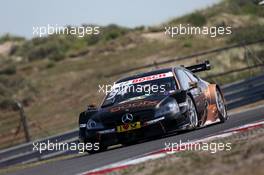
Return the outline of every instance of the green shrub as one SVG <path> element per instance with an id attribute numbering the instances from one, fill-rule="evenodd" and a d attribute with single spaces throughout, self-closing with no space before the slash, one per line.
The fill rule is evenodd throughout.
<path id="1" fill-rule="evenodd" d="M 206 16 L 201 13 L 202 12 L 197 11 L 197 12 L 192 13 L 181 17 L 179 18 L 174 19 L 168 22 L 169 25 L 174 25 L 185 24 L 189 24 L 193 26 L 199 26 L 197 27 L 204 26 L 207 22 Z"/>
<path id="2" fill-rule="evenodd" d="M 228 4 L 229 6 L 230 12 L 238 15 L 242 14 L 258 16 L 264 16 L 264 12 L 263 7 L 262 7 L 258 5 L 259 1 L 257 0 L 228 0 Z"/>
<path id="3" fill-rule="evenodd" d="M 50 59 L 55 61 L 59 61 L 63 60 L 66 56 L 66 53 L 65 52 L 61 50 L 56 50 L 58 51 L 54 52 L 51 54 L 49 56 Z"/>
<path id="4" fill-rule="evenodd" d="M 5 87 L 10 90 L 18 90 L 26 86 L 27 86 L 28 83 L 25 80 L 21 75 L 17 75 L 17 74 L 15 75 L 0 75 L 0 84 L 1 84 Z"/>
<path id="5" fill-rule="evenodd" d="M 51 36 L 40 38 L 35 38 L 26 42 L 21 46 L 17 48 L 15 54 L 26 58 L 30 61 L 32 61 L 40 59 L 50 58 L 56 60 L 58 60 L 64 58 L 71 45 L 71 41 L 64 36 L 60 36 L 52 35 Z"/>
<path id="6" fill-rule="evenodd" d="M 98 43 L 100 41 L 101 37 L 100 35 L 89 35 L 91 36 L 87 36 L 83 39 L 85 39 L 87 45 L 89 46 L 94 45 Z"/>
<path id="7" fill-rule="evenodd" d="M 79 55 L 75 53 L 81 52 L 86 49 L 86 47 L 102 42 L 107 42 L 118 38 L 119 37 L 124 35 L 130 31 L 129 29 L 112 24 L 102 28 L 100 34 L 96 35 L 86 35 L 83 37 L 79 37 L 75 35 L 68 35 L 64 34 L 58 35 L 51 35 L 44 37 L 39 37 L 26 41 L 21 45 L 16 46 L 12 50 L 12 55 L 21 56 L 27 60 L 32 61 L 42 59 L 50 59 L 55 61 L 59 61 L 63 59 L 73 53 Z"/>
<path id="8" fill-rule="evenodd" d="M 104 28 L 103 29 L 102 33 L 101 34 L 103 38 L 104 41 L 107 41 L 112 40 L 124 35 L 128 32 L 128 29 L 121 27 L 120 27 L 116 25 L 113 24 L 109 25 Z"/>
<path id="9" fill-rule="evenodd" d="M 2 98 L 4 99 L 0 99 L 0 109 L 5 110 L 12 110 L 16 108 L 16 104 L 15 104 L 14 100 L 13 100 L 9 98 Z"/>
<path id="10" fill-rule="evenodd" d="M 239 43 L 243 42 L 254 41 L 262 39 L 264 39 L 264 25 L 257 25 L 253 26 L 249 26 L 245 28 L 240 29 L 237 31 L 233 32 L 232 36 L 231 34 L 230 36 L 229 43 Z"/>
<path id="11" fill-rule="evenodd" d="M 187 16 L 186 19 L 186 23 L 191 24 L 194 26 L 201 26 L 205 25 L 207 21 L 205 16 L 198 12 L 194 12 L 196 13 L 193 13 Z"/>
<path id="12" fill-rule="evenodd" d="M 155 33 L 156 32 L 160 32 L 164 30 L 164 27 L 153 26 L 149 26 L 151 27 L 148 27 L 148 31 L 151 32 Z"/>
<path id="13" fill-rule="evenodd" d="M 49 62 L 46 66 L 46 68 L 51 68 L 55 66 L 54 60 L 53 62 L 52 60 L 50 61 Z"/>
<path id="14" fill-rule="evenodd" d="M 25 38 L 17 36 L 13 36 L 9 34 L 6 34 L 1 37 L 0 38 L 0 44 L 1 44 L 8 41 L 21 41 L 25 40 Z"/>
<path id="15" fill-rule="evenodd" d="M 0 97 L 7 97 L 12 95 L 12 93 L 11 89 L 10 89 L 4 85 L 5 84 L 0 83 Z"/>
<path id="16" fill-rule="evenodd" d="M 145 30 L 145 26 L 142 25 L 142 26 L 135 27 L 134 30 L 135 31 L 140 31 L 141 32 Z"/>
<path id="17" fill-rule="evenodd" d="M 14 103 L 13 97 L 17 95 L 19 91 L 19 96 L 20 100 L 24 100 L 28 102 L 31 101 L 32 101 L 33 98 L 38 92 L 34 86 L 32 85 L 31 81 L 27 80 L 22 76 L 18 74 L 14 74 L 16 75 L 0 75 L 0 109 L 13 110 L 14 110 L 13 101 Z"/>
<path id="18" fill-rule="evenodd" d="M 14 65 L 10 65 L 2 69 L 0 69 L 0 74 L 4 74 L 9 75 L 16 74 L 16 66 Z"/>
<path id="19" fill-rule="evenodd" d="M 186 41 L 183 45 L 183 47 L 187 48 L 191 48 L 192 46 L 192 42 L 190 41 Z"/>

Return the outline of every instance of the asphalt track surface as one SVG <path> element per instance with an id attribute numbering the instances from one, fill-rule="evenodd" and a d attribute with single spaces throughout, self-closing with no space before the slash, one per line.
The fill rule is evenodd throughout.
<path id="1" fill-rule="evenodd" d="M 34 174 L 43 175 L 49 174 L 54 175 L 69 175 L 81 173 L 90 170 L 113 163 L 141 155 L 147 153 L 161 149 L 165 147 L 165 142 L 179 143 L 180 139 L 182 142 L 199 139 L 215 134 L 224 130 L 262 120 L 264 119 L 264 107 L 262 106 L 253 109 L 230 115 L 229 120 L 222 124 L 217 124 L 213 125 L 193 131 L 175 134 L 153 140 L 148 141 L 134 145 L 125 147 L 122 147 L 91 155 L 85 154 L 72 158 L 64 160 L 60 160 L 43 164 L 33 167 L 20 170 L 8 174 L 19 175 L 36 175 Z"/>

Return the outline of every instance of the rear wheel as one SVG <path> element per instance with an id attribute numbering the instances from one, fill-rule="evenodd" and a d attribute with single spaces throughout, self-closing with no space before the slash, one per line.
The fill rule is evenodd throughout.
<path id="1" fill-rule="evenodd" d="M 223 97 L 220 91 L 217 89 L 216 92 L 216 102 L 219 115 L 219 118 L 221 122 L 225 122 L 226 121 L 228 117 L 226 108 Z"/>
<path id="2" fill-rule="evenodd" d="M 189 96 L 187 96 L 187 101 L 188 105 L 187 116 L 189 120 L 189 127 L 190 129 L 194 129 L 198 127 L 198 117 L 196 107 L 191 97 Z"/>

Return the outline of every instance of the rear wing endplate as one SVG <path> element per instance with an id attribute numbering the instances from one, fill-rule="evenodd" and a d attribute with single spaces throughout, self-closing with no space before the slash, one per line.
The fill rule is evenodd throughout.
<path id="1" fill-rule="evenodd" d="M 211 68 L 210 62 L 207 60 L 203 63 L 199 64 L 186 67 L 184 67 L 194 73 L 204 71 L 210 70 Z"/>

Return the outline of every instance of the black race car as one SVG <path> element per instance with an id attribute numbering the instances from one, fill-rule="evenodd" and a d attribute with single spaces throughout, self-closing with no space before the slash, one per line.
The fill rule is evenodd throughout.
<path id="1" fill-rule="evenodd" d="M 124 78 L 114 83 L 113 87 L 111 92 L 107 94 L 100 107 L 89 106 L 87 110 L 81 113 L 79 117 L 79 140 L 84 143 L 99 143 L 99 151 L 105 150 L 108 146 L 118 144 L 128 145 L 136 142 L 139 140 L 180 130 L 190 130 L 210 124 L 218 122 L 224 122 L 227 118 L 226 106 L 223 95 L 219 86 L 215 84 L 211 84 L 203 80 L 193 73 L 210 69 L 210 63 L 207 61 L 203 63 L 188 67 L 182 66 L 157 70 L 137 75 Z M 89 150 L 90 153 L 97 151 Z"/>

